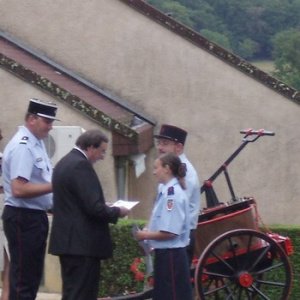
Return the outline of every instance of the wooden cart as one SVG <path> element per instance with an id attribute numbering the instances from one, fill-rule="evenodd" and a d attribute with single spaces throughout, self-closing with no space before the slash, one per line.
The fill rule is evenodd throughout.
<path id="1" fill-rule="evenodd" d="M 229 176 L 227 168 L 230 163 L 249 142 L 253 142 L 263 136 L 271 136 L 275 134 L 269 131 L 248 129 L 240 132 L 245 135 L 240 146 L 204 184 L 200 190 L 206 194 L 207 207 L 199 216 L 199 222 L 196 231 L 196 237 L 195 256 L 196 256 L 194 277 L 197 296 L 202 300 L 223 300 L 228 299 L 233 300 L 238 299 L 242 300 L 257 299 L 283 300 L 288 299 L 292 284 L 292 271 L 288 256 L 294 252 L 291 241 L 288 237 L 284 237 L 260 227 L 259 217 L 255 198 L 238 198 L 235 194 Z M 213 188 L 213 181 L 222 173 L 224 173 L 232 199 L 227 203 L 220 202 Z"/>
<path id="2" fill-rule="evenodd" d="M 289 297 L 292 284 L 292 269 L 288 258 L 293 252 L 292 244 L 290 239 L 264 229 L 260 225 L 256 202 L 254 198 L 238 198 L 235 194 L 228 173 L 228 166 L 232 161 L 248 143 L 252 143 L 263 136 L 273 136 L 274 132 L 248 129 L 240 131 L 244 135 L 242 144 L 238 148 L 201 187 L 201 193 L 205 193 L 207 207 L 200 212 L 196 234 L 194 268 L 191 269 L 192 279 L 195 289 L 195 298 L 202 300 L 285 300 Z M 213 183 L 220 174 L 224 174 L 232 199 L 226 203 L 220 202 L 213 188 Z M 151 299 L 152 291 L 148 291 L 128 297 L 122 297 L 117 299 Z"/>

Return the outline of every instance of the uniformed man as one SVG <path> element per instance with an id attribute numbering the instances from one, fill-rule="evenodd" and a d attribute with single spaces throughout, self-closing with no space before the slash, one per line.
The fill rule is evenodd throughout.
<path id="1" fill-rule="evenodd" d="M 163 124 L 158 134 L 154 136 L 157 140 L 157 149 L 160 155 L 161 154 L 170 152 L 176 154 L 180 158 L 181 162 L 185 164 L 187 172 L 185 177 L 186 185 L 186 192 L 189 203 L 190 211 L 191 228 L 190 235 L 190 243 L 187 249 L 189 259 L 189 263 L 191 266 L 194 253 L 195 235 L 195 229 L 197 228 L 199 212 L 200 212 L 200 184 L 197 172 L 191 163 L 188 159 L 184 152 L 184 147 L 187 136 L 187 132 L 183 129 L 176 126 L 171 125 L 167 124 Z"/>
<path id="2" fill-rule="evenodd" d="M 3 230 L 3 226 L 0 226 L 0 237 L 1 241 L 0 250 L 0 254 L 2 258 L 1 271 L 2 287 L 0 299 L 3 300 L 9 300 L 9 262 L 8 253 L 7 240 L 4 234 Z M 3 196 L 4 190 L 3 192 L 2 175 L 2 160 L 3 154 L 4 153 L 0 152 L 0 207 L 1 215 L 3 210 L 4 205 Z M 3 138 L 1 129 L 0 128 L 0 142 Z"/>
<path id="3" fill-rule="evenodd" d="M 3 182 L 5 197 L 5 205 L 2 217 L 3 221 L 4 231 L 7 238 L 10 255 L 10 299 L 27 300 L 35 299 L 42 276 L 48 231 L 48 220 L 46 212 L 52 207 L 52 186 L 51 181 L 52 171 L 52 167 L 44 145 L 43 140 L 52 128 L 52 124 L 56 117 L 57 106 L 53 104 L 43 102 L 36 99 L 30 99 L 29 105 L 25 118 L 25 125 L 20 127 L 18 131 L 13 137 L 4 149 L 3 160 Z"/>

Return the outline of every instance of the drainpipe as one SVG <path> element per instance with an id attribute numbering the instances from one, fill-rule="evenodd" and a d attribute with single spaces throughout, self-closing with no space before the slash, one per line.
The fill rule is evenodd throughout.
<path id="1" fill-rule="evenodd" d="M 125 156 L 118 156 L 114 159 L 116 159 L 116 173 L 117 179 L 116 177 L 117 185 L 117 193 L 118 199 L 126 199 L 126 184 L 127 164 L 127 157 Z"/>

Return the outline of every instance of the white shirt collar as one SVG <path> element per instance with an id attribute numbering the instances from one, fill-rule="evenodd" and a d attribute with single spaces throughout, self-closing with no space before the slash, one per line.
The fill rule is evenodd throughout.
<path id="1" fill-rule="evenodd" d="M 75 145 L 73 149 L 75 149 L 82 153 L 88 160 L 88 158 L 86 154 L 83 150 L 76 146 Z"/>

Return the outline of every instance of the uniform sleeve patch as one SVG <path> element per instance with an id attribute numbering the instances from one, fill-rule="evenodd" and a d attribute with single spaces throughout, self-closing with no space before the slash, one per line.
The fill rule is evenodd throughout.
<path id="1" fill-rule="evenodd" d="M 172 199 L 168 199 L 167 202 L 167 210 L 170 211 L 173 209 L 174 204 L 174 200 Z"/>
<path id="2" fill-rule="evenodd" d="M 174 187 L 172 186 L 168 188 L 167 195 L 169 196 L 170 195 L 174 195 Z"/>

